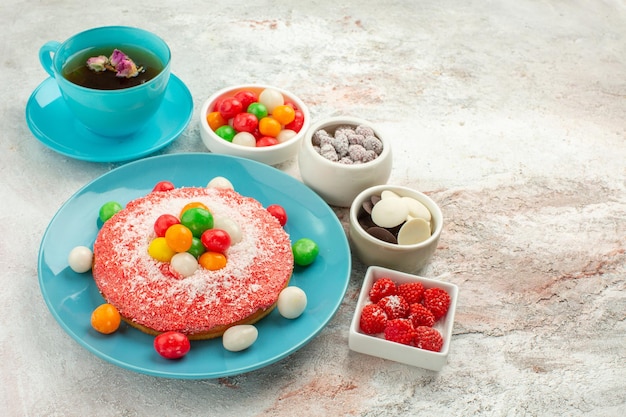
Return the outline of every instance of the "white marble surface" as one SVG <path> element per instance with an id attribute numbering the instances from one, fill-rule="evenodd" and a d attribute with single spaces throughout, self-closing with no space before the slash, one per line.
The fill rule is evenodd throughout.
<path id="1" fill-rule="evenodd" d="M 244 1 L 94 2 L 5 0 L 0 7 L 1 48 L 0 155 L 1 184 L 0 263 L 2 271 L 0 353 L 2 415 L 13 416 L 310 416 L 477 415 L 510 416 L 617 416 L 626 413 L 626 77 L 626 2 L 615 0 L 596 1 L 382 1 Z M 66 335 L 47 310 L 38 287 L 36 263 L 40 238 L 55 212 L 79 187 L 120 164 L 82 162 L 64 157 L 42 146 L 29 132 L 23 114 L 29 94 L 47 77 L 37 59 L 38 48 L 47 40 L 62 40 L 83 29 L 108 24 L 136 25 L 164 36 L 173 51 L 173 70 L 191 89 L 196 109 L 193 121 L 177 141 L 159 153 L 204 152 L 196 120 L 198 109 L 211 92 L 231 84 L 258 82 L 279 85 L 300 95 L 309 105 L 313 118 L 350 114 L 374 121 L 392 139 L 395 163 L 390 182 L 411 186 L 429 194 L 442 208 L 446 221 L 438 251 L 422 275 L 458 284 L 460 296 L 449 363 L 439 374 L 353 353 L 347 347 L 348 328 L 365 268 L 355 260 L 349 288 L 338 314 L 318 337 L 297 353 L 265 369 L 224 379 L 195 381 L 159 379 L 130 372 L 96 358 Z M 298 177 L 295 159 L 278 167 Z M 336 210 L 345 225 L 347 211 Z"/>

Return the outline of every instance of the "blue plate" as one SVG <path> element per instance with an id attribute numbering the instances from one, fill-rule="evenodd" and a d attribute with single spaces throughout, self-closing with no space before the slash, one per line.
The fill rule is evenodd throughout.
<path id="1" fill-rule="evenodd" d="M 347 289 L 351 268 L 349 245 L 341 223 L 328 205 L 310 189 L 292 177 L 272 167 L 250 160 L 206 153 L 192 154 L 175 154 L 153 157 L 129 163 L 109 172 L 83 187 L 61 207 L 50 223 L 42 239 L 38 263 L 39 282 L 43 296 L 52 314 L 64 330 L 81 345 L 102 359 L 132 371 L 162 377 L 186 379 L 205 379 L 236 375 L 267 366 L 300 349 L 323 329 L 339 308 Z M 103 302 L 90 272 L 78 275 L 68 267 L 67 258 L 72 248 L 79 245 L 91 247 L 98 232 L 98 211 L 105 202 L 116 201 L 124 205 L 129 201 L 149 193 L 158 181 L 170 180 L 177 186 L 205 186 L 214 176 L 223 176 L 229 179 L 239 193 L 255 198 L 263 205 L 280 204 L 289 213 L 285 229 L 293 241 L 306 236 L 319 243 L 320 255 L 309 267 L 296 267 L 290 285 L 301 287 L 307 295 L 308 303 L 304 314 L 293 320 L 285 319 L 275 310 L 257 324 L 259 335 L 257 341 L 245 351 L 229 352 L 222 347 L 221 338 L 203 341 L 192 341 L 191 351 L 180 360 L 174 361 L 161 358 L 153 348 L 153 337 L 124 324 L 112 335 L 101 335 L 90 327 L 91 311 Z"/>
<path id="2" fill-rule="evenodd" d="M 75 119 L 63 99 L 54 78 L 48 78 L 37 87 L 27 102 L 26 111 L 26 120 L 29 128 L 35 137 L 46 146 L 61 154 L 77 159 L 95 162 L 116 162 L 133 160 L 153 153 L 174 141 L 184 130 L 192 117 L 193 109 L 192 97 L 186 85 L 172 73 L 163 102 L 152 121 L 136 134 L 120 139 L 103 137 L 88 130 Z"/>

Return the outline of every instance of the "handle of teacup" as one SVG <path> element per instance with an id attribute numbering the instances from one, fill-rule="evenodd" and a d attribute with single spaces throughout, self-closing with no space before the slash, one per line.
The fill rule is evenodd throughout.
<path id="1" fill-rule="evenodd" d="M 49 41 L 42 46 L 39 51 L 39 59 L 41 64 L 44 69 L 50 76 L 54 78 L 55 74 L 53 68 L 53 57 L 61 45 L 61 43 L 56 41 Z"/>

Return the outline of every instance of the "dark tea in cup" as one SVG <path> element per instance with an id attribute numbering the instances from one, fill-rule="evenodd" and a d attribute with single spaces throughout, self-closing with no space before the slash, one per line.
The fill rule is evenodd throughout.
<path id="1" fill-rule="evenodd" d="M 141 49 L 134 46 L 125 46 L 121 47 L 117 46 L 91 48 L 80 52 L 76 54 L 67 61 L 62 70 L 63 77 L 75 84 L 88 88 L 103 90 L 113 90 L 133 87 L 144 83 L 155 77 L 163 70 L 164 66 L 156 55 L 146 50 Z M 115 70 L 96 71 L 88 67 L 87 63 L 90 58 L 102 56 L 108 58 L 117 48 L 133 61 L 140 70 L 136 76 L 129 77 L 117 76 Z"/>

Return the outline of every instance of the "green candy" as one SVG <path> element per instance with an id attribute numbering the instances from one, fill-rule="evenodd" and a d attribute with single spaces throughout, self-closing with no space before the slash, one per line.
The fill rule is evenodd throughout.
<path id="1" fill-rule="evenodd" d="M 253 102 L 255 103 L 252 103 L 248 106 L 247 113 L 253 114 L 259 120 L 267 116 L 268 116 L 268 112 L 267 108 L 264 104 L 257 102 Z"/>
<path id="2" fill-rule="evenodd" d="M 118 212 L 123 209 L 122 205 L 119 203 L 114 201 L 110 201 L 101 206 L 99 213 L 99 217 L 102 222 L 103 223 L 110 219 L 114 215 Z"/>
<path id="3" fill-rule="evenodd" d="M 215 132 L 218 136 L 227 141 L 232 142 L 233 139 L 236 133 L 237 133 L 234 128 L 228 125 L 224 125 L 224 126 L 219 127 Z"/>
<path id="4" fill-rule="evenodd" d="M 212 214 L 206 209 L 199 207 L 196 207 L 185 210 L 180 219 L 180 223 L 189 229 L 194 237 L 200 237 L 204 231 L 213 228 L 214 222 Z"/>
<path id="5" fill-rule="evenodd" d="M 317 244 L 312 240 L 308 238 L 301 238 L 295 242 L 292 246 L 292 252 L 294 257 L 294 261 L 296 265 L 303 266 L 307 266 L 313 263 L 317 257 L 319 253 L 319 248 Z"/>
<path id="6" fill-rule="evenodd" d="M 200 257 L 206 250 L 206 249 L 202 243 L 201 239 L 197 237 L 193 237 L 192 240 L 192 244 L 190 248 L 187 252 L 194 256 L 196 259 Z"/>

